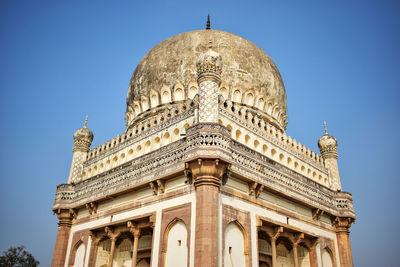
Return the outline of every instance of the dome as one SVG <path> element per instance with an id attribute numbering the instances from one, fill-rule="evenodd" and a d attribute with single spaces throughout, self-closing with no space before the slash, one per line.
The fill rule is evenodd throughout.
<path id="1" fill-rule="evenodd" d="M 186 92 L 184 99 L 189 97 L 188 90 L 193 84 L 197 84 L 197 72 L 196 63 L 200 55 L 207 52 L 211 41 L 212 49 L 222 57 L 223 64 L 221 76 L 221 83 L 220 87 L 226 90 L 225 98 L 257 109 L 264 112 L 274 118 L 281 129 L 286 127 L 286 111 L 287 105 L 285 88 L 279 72 L 274 63 L 266 53 L 254 44 L 247 40 L 231 33 L 215 30 L 198 30 L 177 35 L 167 39 L 158 44 L 145 55 L 136 68 L 131 79 L 127 96 L 127 125 L 130 116 L 129 112 L 135 111 L 133 116 L 152 108 L 149 100 L 152 93 L 160 96 L 164 87 L 171 91 L 171 101 L 177 101 L 173 97 L 174 88 L 179 87 Z M 142 109 L 135 108 L 135 103 L 141 103 L 147 101 Z M 250 99 L 246 98 L 247 94 L 251 94 Z M 257 101 L 260 97 L 262 101 Z"/>
<path id="2" fill-rule="evenodd" d="M 337 149 L 338 143 L 335 137 L 332 136 L 328 134 L 326 126 L 326 123 L 325 126 L 325 133 L 318 141 L 318 146 L 323 157 L 327 157 L 332 156 L 337 158 Z"/>
<path id="3" fill-rule="evenodd" d="M 90 147 L 94 137 L 93 133 L 87 127 L 87 116 L 83 127 L 75 131 L 73 136 L 74 138 L 74 146 L 73 151 L 81 150 L 84 151 L 88 151 Z"/>

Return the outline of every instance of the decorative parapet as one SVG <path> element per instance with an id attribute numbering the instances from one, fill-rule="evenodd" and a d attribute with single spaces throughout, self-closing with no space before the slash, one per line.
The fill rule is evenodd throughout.
<path id="1" fill-rule="evenodd" d="M 178 122 L 193 116 L 197 105 L 194 100 L 189 99 L 182 103 L 180 103 L 166 107 L 162 107 L 158 110 L 154 111 L 155 114 L 148 119 L 143 119 L 137 122 L 124 133 L 89 151 L 87 160 L 84 164 L 85 167 L 113 154 L 151 135 L 161 131 L 178 123 Z M 146 113 L 145 115 L 150 115 Z"/>
<path id="2" fill-rule="evenodd" d="M 184 170 L 184 156 L 185 148 L 183 145 L 183 140 L 180 140 L 137 159 L 126 163 L 115 168 L 74 185 L 64 184 L 58 185 L 53 210 L 58 209 L 60 206 L 65 207 L 77 207 L 82 206 L 89 202 L 100 200 L 112 195 L 153 181 L 157 178 Z"/>
<path id="3" fill-rule="evenodd" d="M 198 124 L 187 129 L 187 136 L 183 139 L 177 141 L 117 167 L 76 184 L 60 185 L 57 189 L 53 210 L 83 207 L 86 203 L 99 201 L 111 196 L 163 178 L 184 171 L 186 162 L 194 158 L 220 158 L 231 164 L 230 172 L 252 179 L 269 190 L 275 191 L 285 195 L 292 199 L 323 211 L 334 216 L 355 218 L 351 194 L 344 192 L 336 192 L 296 172 L 235 141 L 230 138 L 230 133 L 228 129 L 217 124 Z"/>
<path id="4" fill-rule="evenodd" d="M 239 125 L 246 129 L 249 129 L 258 135 L 264 138 L 271 143 L 280 148 L 294 155 L 322 172 L 327 172 L 325 167 L 323 158 L 317 153 L 311 150 L 300 143 L 272 125 L 268 123 L 268 119 L 255 113 L 252 109 L 245 106 L 242 106 L 235 103 L 231 103 L 225 106 L 223 102 L 220 106 L 220 113 Z"/>

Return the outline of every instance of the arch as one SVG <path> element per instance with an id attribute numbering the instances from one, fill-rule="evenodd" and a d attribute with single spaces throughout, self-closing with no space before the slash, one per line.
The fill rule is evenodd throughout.
<path id="1" fill-rule="evenodd" d="M 194 84 L 190 84 L 189 87 L 188 97 L 191 99 L 195 99 L 193 98 L 197 95 L 195 94 L 198 94 L 198 89 L 196 85 Z"/>
<path id="2" fill-rule="evenodd" d="M 279 158 L 279 162 L 282 163 L 284 162 L 284 155 L 281 153 L 280 152 Z"/>
<path id="3" fill-rule="evenodd" d="M 108 238 L 106 238 L 99 242 L 97 249 L 96 262 L 96 266 L 108 266 L 109 264 L 109 257 L 111 250 L 111 240 Z"/>
<path id="4" fill-rule="evenodd" d="M 226 87 L 221 87 L 220 90 L 220 95 L 222 95 L 224 99 L 224 100 L 228 100 L 229 94 L 228 89 L 227 91 Z"/>
<path id="5" fill-rule="evenodd" d="M 120 159 L 123 160 L 125 157 L 125 153 L 123 153 L 120 155 Z"/>
<path id="6" fill-rule="evenodd" d="M 150 97 L 150 105 L 152 108 L 158 106 L 159 104 L 159 96 L 157 92 L 153 90 L 151 90 Z"/>
<path id="7" fill-rule="evenodd" d="M 128 156 L 130 159 L 133 155 L 133 149 L 130 149 L 128 152 Z"/>
<path id="8" fill-rule="evenodd" d="M 150 152 L 151 148 L 151 144 L 150 140 L 147 140 L 147 141 L 144 146 L 144 152 L 143 153 L 145 154 L 149 152 Z"/>
<path id="9" fill-rule="evenodd" d="M 241 100 L 242 96 L 240 91 L 239 90 L 235 90 L 233 93 L 232 99 L 234 102 L 241 103 Z"/>
<path id="10" fill-rule="evenodd" d="M 175 128 L 173 132 L 172 139 L 172 141 L 175 141 L 179 139 L 179 136 L 180 132 L 178 128 Z"/>
<path id="11" fill-rule="evenodd" d="M 242 134 L 240 130 L 236 130 L 235 140 L 239 141 L 240 138 L 241 140 L 241 136 Z"/>
<path id="12" fill-rule="evenodd" d="M 329 248 L 327 247 L 322 250 L 322 265 L 325 267 L 333 267 L 333 255 Z"/>
<path id="13" fill-rule="evenodd" d="M 141 112 L 141 107 L 139 101 L 134 101 L 134 106 L 135 114 L 137 115 L 141 113 L 142 111 Z"/>
<path id="14" fill-rule="evenodd" d="M 170 136 L 169 132 L 166 132 L 163 136 L 162 141 L 163 139 L 162 143 L 163 141 L 163 145 L 166 145 L 170 143 Z"/>
<path id="15" fill-rule="evenodd" d="M 263 155 L 264 154 L 266 154 L 268 150 L 268 147 L 265 143 L 262 148 Z"/>
<path id="16" fill-rule="evenodd" d="M 255 140 L 254 143 L 254 148 L 257 152 L 259 149 L 260 142 L 257 140 Z"/>
<path id="17" fill-rule="evenodd" d="M 169 87 L 164 85 L 161 90 L 161 100 L 162 104 L 170 103 L 171 101 L 171 91 Z"/>
<path id="18" fill-rule="evenodd" d="M 275 149 L 272 149 L 271 152 L 271 157 L 274 158 L 276 156 L 277 152 Z"/>
<path id="19" fill-rule="evenodd" d="M 310 261 L 309 250 L 303 243 L 299 245 L 297 251 L 297 255 L 298 259 L 299 267 L 310 267 Z"/>
<path id="20" fill-rule="evenodd" d="M 154 150 L 160 148 L 161 144 L 161 141 L 159 137 L 155 137 L 153 143 L 153 148 Z"/>
<path id="21" fill-rule="evenodd" d="M 184 124 L 183 128 L 186 130 L 188 127 L 189 129 L 189 123 L 185 123 L 187 124 Z"/>
<path id="22" fill-rule="evenodd" d="M 142 149 L 141 145 L 138 145 L 136 149 L 136 153 L 138 156 L 142 154 Z"/>
<path id="23" fill-rule="evenodd" d="M 141 98 L 141 102 L 142 110 L 143 112 L 149 109 L 150 107 L 148 97 L 142 96 Z"/>
<path id="24" fill-rule="evenodd" d="M 180 101 L 185 99 L 184 91 L 181 86 L 182 85 L 177 85 L 177 86 L 174 91 L 174 100 L 176 101 Z"/>
<path id="25" fill-rule="evenodd" d="M 133 243 L 126 235 L 125 238 L 122 238 L 116 241 L 116 248 L 114 253 L 113 262 L 113 266 L 130 266 L 132 261 L 131 254 Z"/>
<path id="26" fill-rule="evenodd" d="M 186 224 L 182 220 L 175 218 L 168 226 L 165 234 L 165 238 L 168 239 L 163 243 L 166 245 L 165 250 L 165 267 L 171 267 L 175 266 L 178 267 L 183 266 L 181 267 L 187 266 L 188 262 L 188 236 Z"/>
<path id="27" fill-rule="evenodd" d="M 259 96 L 256 101 L 256 107 L 260 110 L 264 110 L 265 101 L 263 97 L 261 96 Z"/>
<path id="28" fill-rule="evenodd" d="M 245 137 L 245 144 L 248 145 L 249 145 L 250 141 L 250 139 L 251 139 L 249 135 L 246 134 Z"/>
<path id="29" fill-rule="evenodd" d="M 235 221 L 228 224 L 225 230 L 225 236 L 224 253 L 223 251 L 224 259 L 224 266 L 228 267 L 239 266 L 246 266 L 245 247 L 245 238 L 243 229 L 239 226 L 242 226 Z"/>
<path id="30" fill-rule="evenodd" d="M 295 171 L 296 170 L 298 170 L 299 163 L 296 161 L 294 164 Z"/>
<path id="31" fill-rule="evenodd" d="M 247 105 L 252 106 L 254 105 L 254 92 L 253 90 L 249 90 L 249 91 L 245 93 L 244 99 L 243 103 Z"/>

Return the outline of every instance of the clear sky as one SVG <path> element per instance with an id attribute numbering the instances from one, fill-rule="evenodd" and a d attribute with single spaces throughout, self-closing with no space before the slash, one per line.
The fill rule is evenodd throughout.
<path id="1" fill-rule="evenodd" d="M 23 244 L 45 266 L 50 266 L 57 230 L 57 220 L 51 211 L 56 185 L 66 183 L 72 156 L 73 132 L 83 125 L 85 114 L 89 116 L 88 126 L 94 133 L 93 148 L 123 132 L 126 97 L 129 80 L 140 59 L 157 43 L 175 34 L 204 28 L 207 14 L 211 14 L 211 27 L 237 34 L 253 42 L 269 54 L 276 64 L 283 78 L 288 96 L 288 134 L 318 152 L 317 139 L 323 134 L 323 121 L 327 120 L 329 133 L 339 140 L 339 165 L 343 190 L 353 194 L 357 220 L 351 229 L 351 241 L 355 266 L 398 266 L 400 208 L 399 203 L 399 147 L 400 33 L 400 6 L 398 1 L 161 1 L 10 1 L 0 1 L 0 79 L 1 139 L 0 160 L 1 164 L 0 191 L 0 251 L 6 250 L 9 246 Z"/>

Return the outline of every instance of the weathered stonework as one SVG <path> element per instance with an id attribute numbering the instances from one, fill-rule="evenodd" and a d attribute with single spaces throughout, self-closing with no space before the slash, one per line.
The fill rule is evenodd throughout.
<path id="1" fill-rule="evenodd" d="M 342 191 L 337 160 L 337 140 L 326 133 L 318 142 L 321 156 L 286 134 L 286 94 L 279 72 L 269 57 L 251 42 L 232 34 L 213 30 L 206 30 L 181 34 L 166 40 L 155 47 L 140 62 L 131 79 L 127 100 L 126 131 L 90 151 L 93 134 L 86 125 L 75 132 L 72 163 L 68 183 L 57 186 L 53 210 L 60 219 L 52 266 L 191 266 L 296 266 L 353 266 L 348 229 L 355 220 L 352 195 Z"/>

